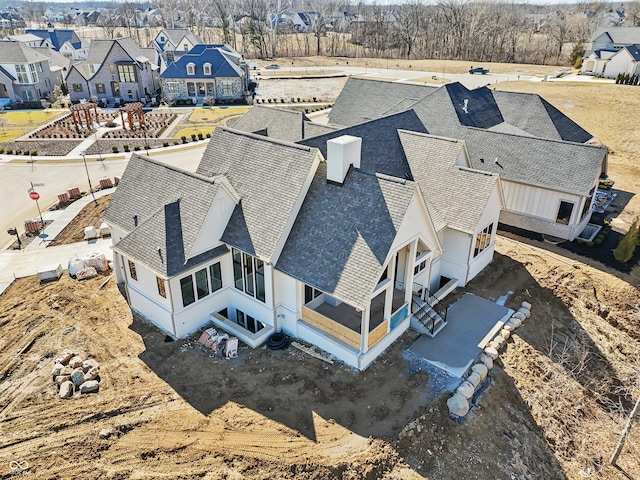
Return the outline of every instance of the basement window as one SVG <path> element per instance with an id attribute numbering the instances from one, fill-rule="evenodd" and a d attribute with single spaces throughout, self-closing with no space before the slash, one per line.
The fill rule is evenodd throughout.
<path id="1" fill-rule="evenodd" d="M 477 257 L 481 252 L 488 248 L 491 243 L 492 232 L 493 228 L 493 224 L 490 225 L 477 234 L 473 258 Z"/>
<path id="2" fill-rule="evenodd" d="M 574 206 L 574 203 L 571 202 L 561 201 L 558 211 L 556 222 L 557 223 L 568 225 L 570 221 Z"/>

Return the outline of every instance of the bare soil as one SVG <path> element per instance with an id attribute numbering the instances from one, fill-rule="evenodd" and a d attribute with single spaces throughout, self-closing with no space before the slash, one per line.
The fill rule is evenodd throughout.
<path id="1" fill-rule="evenodd" d="M 113 194 L 109 194 L 98 198 L 93 202 L 88 203 L 72 221 L 51 242 L 49 246 L 54 246 L 80 242 L 84 241 L 84 228 L 88 226 L 94 226 L 97 230 L 100 227 L 104 213 L 109 204 Z"/>
<path id="2" fill-rule="evenodd" d="M 315 359 L 293 348 L 275 352 L 241 346 L 238 359 L 216 360 L 192 343 L 164 341 L 166 337 L 149 324 L 132 315 L 113 278 L 100 290 L 106 275 L 79 283 L 66 275 L 58 282 L 41 284 L 33 277 L 17 280 L 0 298 L 0 471 L 6 478 L 21 471 L 21 478 L 71 478 L 386 479 L 625 478 L 621 472 L 607 465 L 632 401 L 638 394 L 638 369 L 640 358 L 640 294 L 634 287 L 610 274 L 500 238 L 495 261 L 467 290 L 492 300 L 512 290 L 506 306 L 517 307 L 524 299 L 533 304 L 532 317 L 513 335 L 470 414 L 460 424 L 447 416 L 445 401 L 452 383 L 437 370 L 411 357 L 404 351 L 418 335 L 410 330 L 365 372 Z M 53 358 L 66 347 L 81 355 L 101 362 L 100 393 L 60 400 L 50 376 Z M 633 432 L 619 462 L 629 478 L 640 478 L 640 427 Z"/>

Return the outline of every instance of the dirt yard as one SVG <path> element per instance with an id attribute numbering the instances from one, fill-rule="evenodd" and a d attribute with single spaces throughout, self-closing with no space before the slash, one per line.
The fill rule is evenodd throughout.
<path id="1" fill-rule="evenodd" d="M 637 290 L 612 275 L 499 238 L 494 265 L 470 284 L 468 290 L 491 300 L 512 290 L 507 305 L 518 306 L 523 299 L 532 303 L 532 318 L 509 340 L 507 350 L 491 373 L 487 388 L 462 424 L 448 418 L 445 404 L 451 380 L 404 352 L 417 335 L 410 331 L 365 372 L 360 373 L 337 362 L 331 365 L 292 348 L 277 352 L 241 347 L 236 360 L 214 360 L 205 352 L 181 341 L 169 342 L 153 327 L 133 316 L 112 277 L 101 290 L 104 276 L 78 283 L 65 274 L 59 282 L 40 285 L 35 277 L 17 280 L 0 299 L 0 471 L 4 479 L 21 472 L 20 478 L 82 478 L 373 479 L 536 479 L 625 478 L 621 472 L 606 465 L 625 420 L 622 414 L 638 394 L 638 367 L 640 363 L 640 295 Z M 54 355 L 68 347 L 84 358 L 95 358 L 101 365 L 100 392 L 60 400 L 50 376 Z M 640 478 L 640 427 L 633 432 L 619 463 L 630 478 Z"/>
<path id="2" fill-rule="evenodd" d="M 67 244 L 84 241 L 84 228 L 88 226 L 94 226 L 97 230 L 100 227 L 104 213 L 110 202 L 113 194 L 110 194 L 97 198 L 95 203 L 91 202 L 84 207 L 80 212 L 55 239 L 51 242 L 49 246 L 54 246 Z"/>

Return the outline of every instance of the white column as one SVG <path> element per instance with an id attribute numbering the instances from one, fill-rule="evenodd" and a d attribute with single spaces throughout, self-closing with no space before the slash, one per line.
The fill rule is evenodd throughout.
<path id="1" fill-rule="evenodd" d="M 366 353 L 368 350 L 368 341 L 370 321 L 370 306 L 367 306 L 367 308 L 361 312 L 361 328 L 360 351 L 362 353 Z"/>
<path id="2" fill-rule="evenodd" d="M 418 238 L 410 244 L 410 250 L 408 255 L 405 279 L 406 279 L 405 286 L 405 303 L 411 302 L 412 290 L 413 290 L 414 266 L 416 255 L 417 250 Z"/>

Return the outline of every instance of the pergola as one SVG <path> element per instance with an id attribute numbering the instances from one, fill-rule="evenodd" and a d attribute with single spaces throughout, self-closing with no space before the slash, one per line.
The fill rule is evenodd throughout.
<path id="1" fill-rule="evenodd" d="M 144 119 L 143 104 L 140 102 L 133 102 L 127 104 L 119 110 L 121 117 L 123 130 L 127 129 L 125 122 L 124 114 L 127 113 L 127 122 L 129 126 L 129 129 L 134 130 L 136 129 L 134 115 L 137 117 L 138 127 L 142 128 L 144 124 Z"/>
<path id="2" fill-rule="evenodd" d="M 84 125 L 86 129 L 90 129 L 92 125 L 98 122 L 97 104 L 89 102 L 85 102 L 71 105 L 70 109 L 73 123 L 77 132 Z"/>

